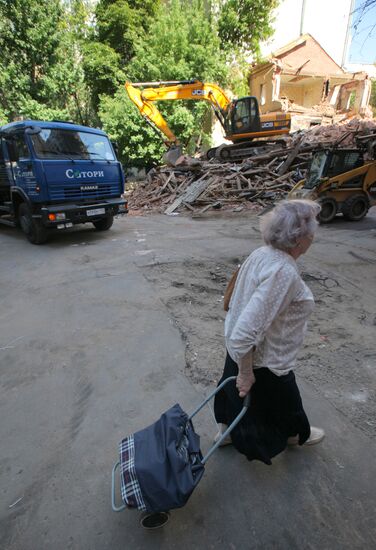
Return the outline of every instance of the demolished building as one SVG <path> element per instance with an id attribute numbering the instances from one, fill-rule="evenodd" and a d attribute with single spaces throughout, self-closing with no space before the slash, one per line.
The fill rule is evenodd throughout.
<path id="1" fill-rule="evenodd" d="M 250 95 L 258 96 L 261 113 L 265 113 L 282 110 L 290 113 L 292 118 L 292 131 L 310 127 L 317 124 L 332 124 L 355 115 L 372 116 L 372 112 L 369 107 L 371 91 L 371 81 L 366 73 L 347 73 L 336 63 L 310 34 L 304 34 L 294 41 L 276 51 L 265 61 L 252 66 L 249 79 Z"/>

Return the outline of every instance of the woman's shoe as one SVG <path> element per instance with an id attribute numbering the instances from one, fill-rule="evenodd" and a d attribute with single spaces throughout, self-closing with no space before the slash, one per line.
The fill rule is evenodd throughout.
<path id="1" fill-rule="evenodd" d="M 229 435 L 220 443 L 219 447 L 224 446 L 232 444 L 232 441 L 230 435 Z M 218 433 L 214 438 L 214 443 L 218 443 L 217 442 L 223 434 L 219 432 Z"/>
<path id="2" fill-rule="evenodd" d="M 219 424 L 219 431 L 215 437 L 214 438 L 213 442 L 216 443 L 217 443 L 219 439 L 223 436 L 223 433 L 227 430 L 228 426 L 225 424 Z M 220 446 L 224 446 L 232 444 L 232 442 L 230 434 L 220 443 L 219 447 Z"/>
<path id="3" fill-rule="evenodd" d="M 305 443 L 303 444 L 306 445 L 314 445 L 321 442 L 324 438 L 325 437 L 325 433 L 323 429 L 311 426 L 311 432 L 309 437 Z M 288 438 L 287 442 L 289 446 L 294 446 L 299 444 L 299 436 L 293 436 Z"/>
<path id="4" fill-rule="evenodd" d="M 324 438 L 325 437 L 325 433 L 323 429 L 315 427 L 311 427 L 311 431 L 310 436 L 306 442 L 305 441 L 304 445 L 314 445 L 321 442 Z"/>

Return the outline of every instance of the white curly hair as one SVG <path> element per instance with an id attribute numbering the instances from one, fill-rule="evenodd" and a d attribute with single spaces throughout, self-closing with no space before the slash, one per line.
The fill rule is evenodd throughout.
<path id="1" fill-rule="evenodd" d="M 265 243 L 283 251 L 288 251 L 296 246 L 298 239 L 306 237 L 313 237 L 318 224 L 317 217 L 321 209 L 318 203 L 310 200 L 296 199 L 294 200 L 284 200 L 277 204 L 272 210 L 261 217 L 260 224 L 261 233 Z"/>

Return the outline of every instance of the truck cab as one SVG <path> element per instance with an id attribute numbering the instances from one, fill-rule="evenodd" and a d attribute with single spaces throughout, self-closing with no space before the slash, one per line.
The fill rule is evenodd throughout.
<path id="1" fill-rule="evenodd" d="M 48 122 L 29 120 L 8 124 L 0 128 L 0 223 L 21 227 L 29 241 L 34 244 L 40 244 L 46 241 L 51 229 L 65 229 L 77 224 L 91 222 L 98 231 L 107 230 L 112 226 L 114 215 L 127 212 L 127 202 L 122 196 L 124 192 L 124 175 L 121 163 L 117 160 L 114 148 L 106 134 L 101 130 L 63 122 Z"/>

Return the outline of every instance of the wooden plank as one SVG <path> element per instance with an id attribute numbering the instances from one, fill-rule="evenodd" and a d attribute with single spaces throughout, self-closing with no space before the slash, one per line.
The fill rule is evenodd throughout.
<path id="1" fill-rule="evenodd" d="M 183 207 L 184 206 L 188 209 L 194 212 L 195 212 L 195 209 L 188 203 L 184 201 L 182 203 Z"/>
<path id="2" fill-rule="evenodd" d="M 193 217 L 198 217 L 202 215 L 204 213 L 211 208 L 212 208 L 213 202 L 211 202 L 211 203 L 205 206 L 200 210 L 195 212 L 192 216 Z"/>
<path id="3" fill-rule="evenodd" d="M 279 175 L 284 175 L 298 154 L 299 152 L 303 136 L 300 136 L 297 140 L 297 141 L 293 149 L 291 150 L 286 159 L 279 169 L 278 172 Z"/>
<path id="4" fill-rule="evenodd" d="M 168 215 L 174 212 L 183 202 L 192 203 L 195 199 L 199 197 L 204 190 L 210 185 L 212 179 L 204 180 L 201 178 L 194 182 L 187 188 L 183 194 L 176 198 L 174 202 L 166 209 L 164 213 Z"/>

